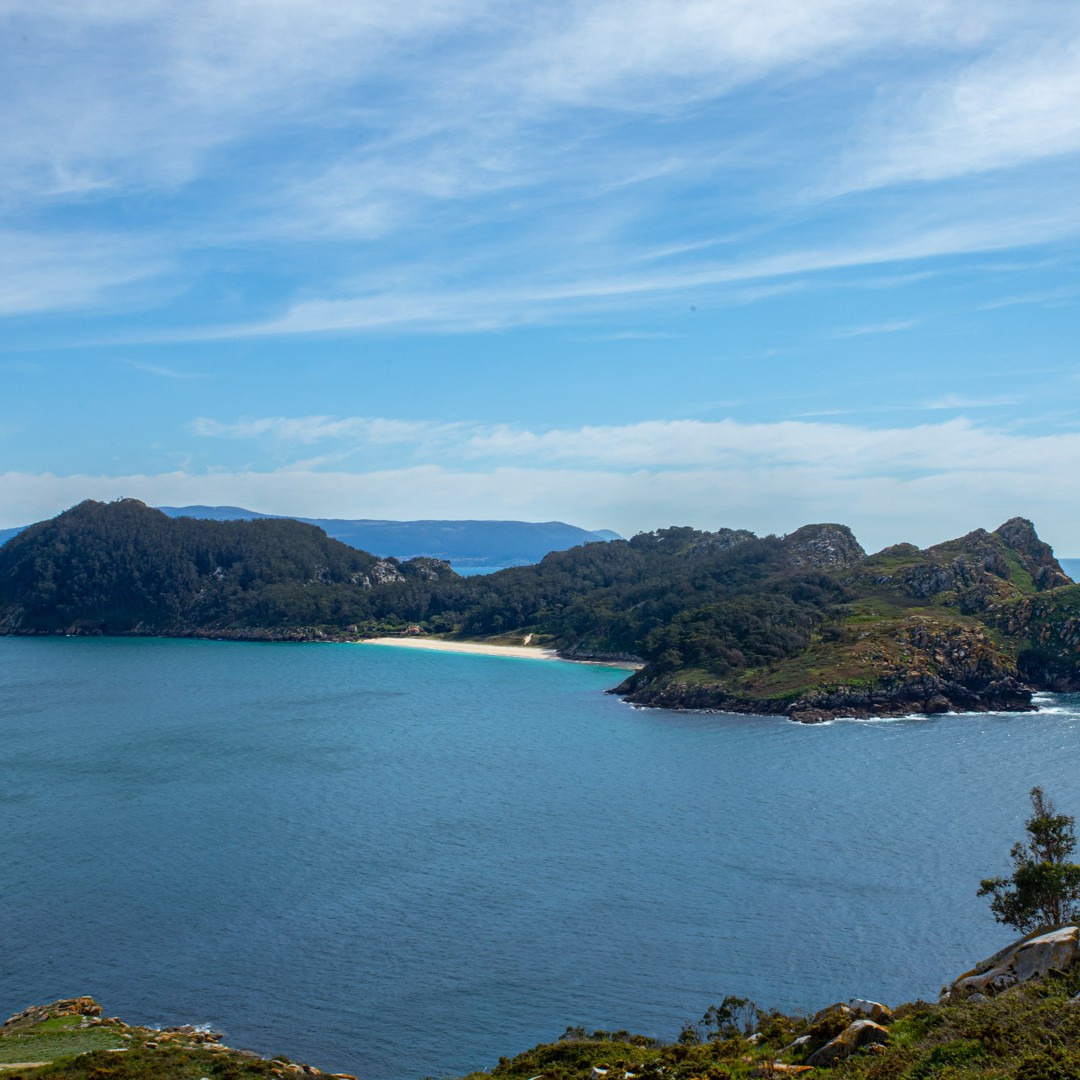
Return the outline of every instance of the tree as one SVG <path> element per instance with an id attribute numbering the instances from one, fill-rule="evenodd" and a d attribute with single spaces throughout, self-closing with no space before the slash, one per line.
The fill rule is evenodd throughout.
<path id="1" fill-rule="evenodd" d="M 728 994 L 719 1006 L 713 1005 L 707 1010 L 702 1019 L 709 1039 L 729 1039 L 752 1034 L 761 1016 L 760 1010 L 752 1000 Z"/>
<path id="2" fill-rule="evenodd" d="M 1059 813 L 1040 787 L 1033 787 L 1030 792 L 1032 815 L 1024 824 L 1029 840 L 1015 843 L 1010 852 L 1014 869 L 1011 877 L 984 878 L 977 895 L 990 895 L 990 906 L 996 920 L 1026 933 L 1035 929 L 1062 925 L 1080 917 L 1080 865 L 1069 861 L 1076 846 L 1075 817 Z"/>

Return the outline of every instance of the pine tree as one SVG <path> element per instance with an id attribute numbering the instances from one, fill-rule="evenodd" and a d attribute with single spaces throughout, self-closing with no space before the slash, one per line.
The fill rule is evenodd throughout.
<path id="1" fill-rule="evenodd" d="M 983 879 L 978 895 L 990 895 L 990 907 L 997 921 L 1014 927 L 1024 933 L 1043 927 L 1059 926 L 1080 917 L 1080 865 L 1069 861 L 1076 846 L 1075 817 L 1059 813 L 1040 787 L 1033 787 L 1030 793 L 1032 815 L 1025 824 L 1028 840 L 1015 843 L 1010 852 L 1014 868 L 1012 876 Z"/>

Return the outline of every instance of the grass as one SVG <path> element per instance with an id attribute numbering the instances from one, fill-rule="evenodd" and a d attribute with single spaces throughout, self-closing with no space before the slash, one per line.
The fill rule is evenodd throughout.
<path id="1" fill-rule="evenodd" d="M 1079 972 L 1017 987 L 986 1003 L 946 1005 L 917 1002 L 898 1007 L 889 1026 L 889 1038 L 882 1048 L 860 1051 L 844 1062 L 811 1073 L 835 1080 L 1080 1080 L 1080 1005 L 1068 1001 L 1080 986 Z M 528 1080 L 541 1075 L 547 1080 L 590 1080 L 593 1067 L 608 1069 L 605 1080 L 625 1080 L 628 1073 L 651 1080 L 741 1080 L 771 1061 L 800 1064 L 838 1029 L 828 1018 L 813 1025 L 804 1017 L 772 1013 L 759 1016 L 755 1040 L 739 1037 L 690 1044 L 659 1044 L 646 1038 L 596 1033 L 539 1045 L 512 1058 L 502 1058 L 490 1073 L 473 1073 L 464 1080 Z M 809 1032 L 812 1038 L 808 1048 L 791 1049 L 793 1039 Z"/>
<path id="2" fill-rule="evenodd" d="M 116 1030 L 108 1027 L 78 1028 L 81 1017 L 77 1016 L 51 1017 L 26 1031 L 18 1031 L 0 1035 L 0 1064 L 13 1062 L 50 1061 L 63 1056 L 72 1056 L 96 1050 L 105 1050 L 119 1048 L 127 1045 Z"/>
<path id="3" fill-rule="evenodd" d="M 153 1080 L 234 1080 L 268 1080 L 279 1075 L 271 1062 L 206 1051 L 174 1048 L 148 1049 L 137 1048 L 125 1053 L 111 1053 L 99 1051 L 57 1061 L 45 1067 L 25 1072 L 7 1072 L 0 1074 L 10 1080 L 25 1076 L 40 1080 Z"/>

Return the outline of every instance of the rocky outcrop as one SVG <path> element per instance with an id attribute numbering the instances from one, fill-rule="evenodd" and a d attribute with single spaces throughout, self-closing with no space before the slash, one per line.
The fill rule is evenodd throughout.
<path id="1" fill-rule="evenodd" d="M 14 1015 L 4 1022 L 3 1027 L 31 1025 L 56 1017 L 74 1015 L 89 1017 L 101 1017 L 103 1009 L 91 996 L 81 996 L 75 998 L 59 1000 L 48 1005 L 31 1006 Z"/>
<path id="2" fill-rule="evenodd" d="M 983 961 L 942 990 L 942 999 L 948 1001 L 969 999 L 974 995 L 991 996 L 1032 979 L 1044 976 L 1054 971 L 1065 971 L 1072 967 L 1080 955 L 1080 927 L 1066 926 L 1049 932 L 1038 932 L 1010 945 Z"/>
<path id="3" fill-rule="evenodd" d="M 4 1040 L 12 1039 L 14 1045 L 31 1045 L 35 1053 L 45 1059 L 23 1064 L 22 1068 L 42 1066 L 74 1054 L 87 1058 L 86 1075 L 105 1077 L 114 1074 L 113 1064 L 105 1061 L 113 1054 L 123 1053 L 142 1060 L 128 1075 L 247 1076 L 291 1080 L 309 1077 L 330 1080 L 357 1080 L 352 1074 L 324 1072 L 310 1065 L 297 1063 L 283 1057 L 268 1058 L 253 1051 L 233 1048 L 223 1044 L 221 1033 L 190 1025 L 157 1028 L 128 1024 L 116 1017 L 104 1017 L 102 1007 L 90 997 L 79 997 L 29 1007 L 11 1017 L 0 1028 L 0 1049 L 4 1048 Z M 80 1016 L 79 1023 L 49 1030 L 49 1040 L 43 1044 L 35 1041 L 37 1026 L 56 1017 Z M 86 1050 L 83 1033 L 88 1029 L 106 1037 L 109 1044 L 96 1050 Z M 177 1059 L 186 1054 L 189 1059 L 181 1065 Z M 102 1059 L 95 1063 L 92 1055 Z"/>
<path id="4" fill-rule="evenodd" d="M 758 539 L 755 534 L 747 530 L 736 530 L 724 528 L 714 532 L 706 533 L 689 547 L 688 554 L 695 555 L 725 550 L 742 543 Z"/>
<path id="5" fill-rule="evenodd" d="M 830 523 L 807 525 L 786 536 L 782 541 L 788 560 L 793 567 L 841 568 L 854 566 L 866 559 L 866 553 L 847 526 Z"/>
<path id="6" fill-rule="evenodd" d="M 888 566 L 899 560 L 906 562 L 891 572 L 877 575 L 875 582 L 920 600 L 939 598 L 969 614 L 982 612 L 1011 597 L 1017 589 L 1044 591 L 1071 583 L 1054 557 L 1051 547 L 1039 539 L 1031 522 L 1022 518 L 1012 518 L 992 533 L 980 529 L 923 551 L 906 544 L 895 545 L 880 552 L 870 564 Z"/>
<path id="7" fill-rule="evenodd" d="M 722 683 L 683 683 L 676 680 L 657 685 L 647 681 L 631 689 L 633 677 L 609 692 L 622 695 L 632 704 L 658 708 L 743 713 L 753 715 L 781 715 L 802 723 L 820 723 L 839 717 L 864 718 L 905 716 L 912 714 L 936 715 L 950 712 L 1035 711 L 1032 689 L 1014 677 L 1006 676 L 977 683 L 961 683 L 931 675 L 920 675 L 897 680 L 871 688 L 845 686 L 808 693 L 795 700 L 746 698 L 732 694 Z"/>
<path id="8" fill-rule="evenodd" d="M 1014 677 L 1003 674 L 995 678 L 966 678 L 962 681 L 931 674 L 919 674 L 902 677 L 871 688 L 843 687 L 810 693 L 787 705 L 782 712 L 791 719 L 806 723 L 818 722 L 837 717 L 885 717 L 915 714 L 933 715 L 954 712 L 1031 711 L 1035 709 L 1030 688 Z"/>
<path id="9" fill-rule="evenodd" d="M 1071 584 L 1071 580 L 1063 571 L 1053 554 L 1052 548 L 1039 538 L 1032 521 L 1019 517 L 1014 517 L 999 527 L 994 534 L 1019 556 L 1021 562 L 1031 575 L 1036 587 L 1041 591 Z"/>
<path id="10" fill-rule="evenodd" d="M 725 680 L 688 682 L 675 677 L 658 677 L 649 667 L 631 677 L 613 691 L 625 696 L 631 703 L 655 707 L 782 715 L 807 724 L 839 717 L 883 717 L 954 712 L 1033 711 L 1032 689 L 1019 677 L 1014 661 L 998 647 L 990 633 L 981 628 L 915 616 L 899 624 L 889 637 L 882 640 L 875 655 L 864 658 L 862 685 L 841 684 L 809 689 L 793 697 L 751 697 L 736 690 Z"/>
<path id="11" fill-rule="evenodd" d="M 889 1033 L 887 1028 L 868 1019 L 862 1019 L 854 1022 L 845 1030 L 810 1055 L 805 1063 L 812 1067 L 828 1066 L 845 1059 L 864 1047 L 883 1044 L 887 1041 Z"/>
<path id="12" fill-rule="evenodd" d="M 887 1006 L 879 1002 L 861 998 L 853 998 L 844 1003 L 839 1003 L 818 1014 L 819 1016 L 831 1011 L 839 1012 L 848 1016 L 871 1020 L 880 1025 L 886 1025 L 892 1021 L 892 1010 Z"/>

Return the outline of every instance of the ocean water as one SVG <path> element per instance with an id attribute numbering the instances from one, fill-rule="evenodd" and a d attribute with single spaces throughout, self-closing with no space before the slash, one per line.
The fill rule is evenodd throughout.
<path id="1" fill-rule="evenodd" d="M 343 645 L 279 645 L 157 640 L 0 639 L 0 1010 L 87 992 L 132 1023 L 210 1023 L 237 1045 L 379 1080 L 462 1074 L 561 1033 L 567 1025 L 621 1028 L 667 1037 L 730 992 L 783 1009 L 812 1009 L 855 994 L 891 1002 L 936 995 L 941 984 L 1011 938 L 975 894 L 980 878 L 1008 870 L 1008 847 L 1022 835 L 1029 787 L 1041 783 L 1063 811 L 1080 813 L 1080 698 L 1046 698 L 1041 714 L 952 716 L 803 727 L 775 718 L 636 711 L 604 692 L 622 675 L 601 667 Z"/>

